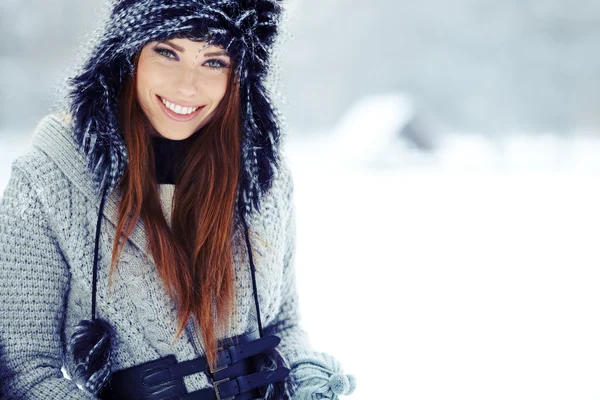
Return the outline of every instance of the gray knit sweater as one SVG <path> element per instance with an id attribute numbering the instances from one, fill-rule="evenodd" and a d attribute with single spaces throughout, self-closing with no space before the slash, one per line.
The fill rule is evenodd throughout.
<path id="1" fill-rule="evenodd" d="M 13 162 L 9 181 L 0 202 L 0 399 L 90 399 L 97 398 L 72 380 L 64 378 L 61 369 L 63 365 L 70 376 L 74 369 L 65 344 L 78 322 L 91 316 L 92 271 L 95 228 L 100 200 L 92 187 L 84 156 L 73 143 L 69 123 L 56 115 L 48 115 L 39 122 L 34 133 L 32 146 Z M 265 194 L 262 211 L 248 217 L 263 326 L 280 325 L 277 334 L 282 340 L 278 348 L 291 365 L 293 374 L 306 384 L 295 399 L 309 399 L 318 392 L 323 394 L 322 398 L 337 398 L 337 394 L 350 394 L 354 389 L 354 376 L 343 374 L 336 358 L 315 351 L 300 323 L 294 265 L 295 237 L 295 220 L 292 176 L 288 164 L 284 162 L 269 192 Z M 142 221 L 138 221 L 124 249 L 116 271 L 113 292 L 107 294 L 108 266 L 117 221 L 118 189 L 106 201 L 100 239 L 97 316 L 110 321 L 117 331 L 113 372 L 173 353 L 181 362 L 204 354 L 202 337 L 194 332 L 191 318 L 184 334 L 173 343 L 176 327 L 176 310 L 155 270 L 152 258 L 145 248 L 146 238 Z M 234 233 L 234 256 L 236 277 L 237 313 L 231 328 L 232 335 L 241 334 L 257 327 L 248 257 L 242 230 Z M 204 372 L 184 377 L 188 392 L 211 386 Z M 162 186 L 160 193 L 164 205 L 171 205 L 172 187 Z M 340 384 L 340 374 L 348 379 Z M 165 215 L 170 215 L 169 207 L 165 207 Z"/>

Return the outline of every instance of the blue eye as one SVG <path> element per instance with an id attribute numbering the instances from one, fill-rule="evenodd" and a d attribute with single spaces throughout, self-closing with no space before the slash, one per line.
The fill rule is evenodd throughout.
<path id="1" fill-rule="evenodd" d="M 170 50 L 162 48 L 155 48 L 154 51 L 159 54 L 167 58 L 172 59 L 177 59 L 174 53 Z M 173 58 L 169 57 L 166 55 L 164 54 L 172 55 L 175 57 Z"/>
<path id="2" fill-rule="evenodd" d="M 215 70 L 222 69 L 223 69 L 228 67 L 228 64 L 218 59 L 212 59 L 208 61 L 207 60 L 207 64 L 214 63 L 212 62 L 216 63 L 216 66 L 210 66 L 208 67 Z"/>

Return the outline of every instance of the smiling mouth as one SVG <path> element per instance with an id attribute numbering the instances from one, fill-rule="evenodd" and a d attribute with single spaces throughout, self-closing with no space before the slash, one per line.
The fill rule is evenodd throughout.
<path id="1" fill-rule="evenodd" d="M 183 115 L 189 114 L 190 113 L 196 111 L 196 109 L 201 107 L 203 106 L 198 106 L 182 105 L 179 103 L 173 102 L 163 97 L 157 95 L 157 96 L 167 107 L 168 108 L 177 113 Z"/>
<path id="2" fill-rule="evenodd" d="M 179 122 L 184 122 L 189 121 L 196 117 L 205 106 L 191 107 L 183 107 L 167 100 L 157 95 L 156 96 L 158 101 L 164 113 L 170 118 Z"/>

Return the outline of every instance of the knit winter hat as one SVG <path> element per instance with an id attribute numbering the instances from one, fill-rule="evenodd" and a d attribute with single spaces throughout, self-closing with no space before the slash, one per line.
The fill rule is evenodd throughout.
<path id="1" fill-rule="evenodd" d="M 277 35 L 282 14 L 281 0 L 110 0 L 110 16 L 97 39 L 88 58 L 77 75 L 68 79 L 67 110 L 72 115 L 75 140 L 84 151 L 89 161 L 89 167 L 101 190 L 108 187 L 110 193 L 124 172 L 128 161 L 128 155 L 118 122 L 118 98 L 123 81 L 134 73 L 133 57 L 148 42 L 180 38 L 204 41 L 212 45 L 222 46 L 236 63 L 235 76 L 239 80 L 243 127 L 241 155 L 242 159 L 238 200 L 245 215 L 258 210 L 262 194 L 268 190 L 280 163 L 280 115 L 272 104 L 265 85 L 274 43 Z"/>

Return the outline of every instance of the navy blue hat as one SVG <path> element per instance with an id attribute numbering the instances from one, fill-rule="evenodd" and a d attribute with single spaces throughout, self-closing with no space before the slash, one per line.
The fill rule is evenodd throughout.
<path id="1" fill-rule="evenodd" d="M 68 79 L 67 106 L 73 120 L 75 140 L 84 151 L 100 191 L 105 188 L 112 190 L 124 172 L 128 161 L 128 155 L 118 121 L 118 97 L 123 81 L 134 73 L 133 57 L 146 43 L 178 37 L 204 41 L 212 45 L 222 46 L 236 63 L 235 77 L 239 80 L 243 129 L 241 154 L 242 158 L 238 200 L 245 215 L 259 209 L 262 194 L 270 188 L 272 179 L 280 164 L 280 138 L 281 134 L 279 114 L 271 102 L 265 84 L 272 52 L 282 14 L 282 6 L 278 0 L 112 0 L 110 7 L 110 15 L 88 58 L 77 75 Z"/>

